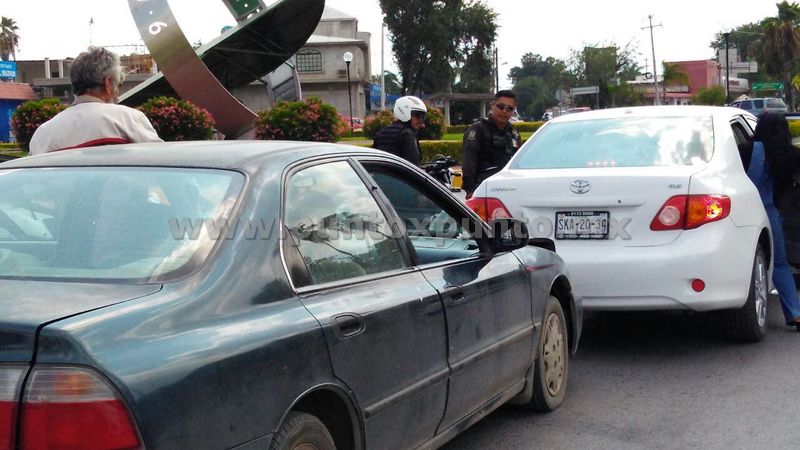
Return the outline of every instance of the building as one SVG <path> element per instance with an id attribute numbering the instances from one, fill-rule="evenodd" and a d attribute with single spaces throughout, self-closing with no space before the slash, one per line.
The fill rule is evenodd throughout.
<path id="1" fill-rule="evenodd" d="M 333 105 L 343 115 L 349 115 L 347 67 L 342 55 L 349 51 L 354 56 L 350 65 L 350 92 L 354 117 L 364 117 L 370 108 L 370 82 L 371 72 L 370 49 L 371 33 L 358 31 L 358 20 L 340 11 L 326 6 L 319 24 L 307 43 L 296 55 L 296 63 L 302 90 L 304 97 L 316 96 Z"/>
<path id="2" fill-rule="evenodd" d="M 0 82 L 0 142 L 11 142 L 11 132 L 10 121 L 13 114 L 17 107 L 25 101 L 34 99 L 36 96 L 32 89 L 28 84 L 11 82 Z"/>

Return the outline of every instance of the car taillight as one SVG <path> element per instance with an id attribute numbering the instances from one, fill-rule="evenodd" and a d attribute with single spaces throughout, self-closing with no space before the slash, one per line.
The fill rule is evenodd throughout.
<path id="1" fill-rule="evenodd" d="M 17 407 L 19 400 L 19 394 L 20 384 L 26 369 L 22 367 L 4 367 L 0 366 L 0 450 L 9 450 L 14 448 L 14 437 L 16 429 L 16 417 Z"/>
<path id="2" fill-rule="evenodd" d="M 687 230 L 696 228 L 708 223 L 714 222 L 728 217 L 731 209 L 731 201 L 729 197 L 724 195 L 685 195 L 675 196 L 668 199 L 653 219 L 650 226 L 651 231 L 680 230 Z"/>
<path id="3" fill-rule="evenodd" d="M 502 202 L 496 198 L 473 197 L 465 202 L 467 206 L 477 213 L 484 221 L 489 222 L 496 219 L 503 218 L 512 218 L 511 214 Z"/>
<path id="4" fill-rule="evenodd" d="M 83 449 L 87 450 L 114 449 L 139 449 L 141 445 L 136 428 L 125 405 L 114 389 L 96 373 L 88 369 L 72 367 L 35 368 L 27 384 L 21 415 L 22 424 L 20 440 L 22 449 Z"/>

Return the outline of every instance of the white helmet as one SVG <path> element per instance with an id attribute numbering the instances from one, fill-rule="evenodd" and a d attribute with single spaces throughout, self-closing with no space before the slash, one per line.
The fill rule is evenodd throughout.
<path id="1" fill-rule="evenodd" d="M 405 96 L 396 100 L 394 108 L 394 117 L 402 122 L 407 122 L 411 120 L 412 112 L 416 112 L 427 113 L 427 109 L 423 101 L 417 97 L 413 96 Z"/>

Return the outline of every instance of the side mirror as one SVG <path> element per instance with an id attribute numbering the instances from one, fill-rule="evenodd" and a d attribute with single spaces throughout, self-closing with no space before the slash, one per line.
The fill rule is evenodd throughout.
<path id="1" fill-rule="evenodd" d="M 551 251 L 555 253 L 556 251 L 556 246 L 554 241 L 550 239 L 546 238 L 530 238 L 528 243 L 529 245 L 545 249 Z"/>
<path id="2" fill-rule="evenodd" d="M 491 241 L 496 252 L 502 252 L 515 250 L 523 247 L 527 245 L 529 241 L 529 235 L 527 225 L 522 221 L 515 219 L 510 219 L 503 218 L 496 219 L 490 223 L 493 233 Z"/>

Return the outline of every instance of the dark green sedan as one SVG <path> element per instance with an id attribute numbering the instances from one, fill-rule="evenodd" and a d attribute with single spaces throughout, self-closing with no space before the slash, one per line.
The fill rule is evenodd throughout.
<path id="1" fill-rule="evenodd" d="M 523 223 L 502 217 L 487 224 L 421 170 L 384 152 L 336 144 L 237 141 L 128 145 L 65 151 L 0 163 L 0 449 L 265 449 L 369 449 L 437 447 L 507 401 L 545 412 L 559 407 L 566 394 L 569 355 L 578 347 L 582 316 L 581 300 L 574 298 L 563 263 L 550 243 L 529 240 Z"/>

